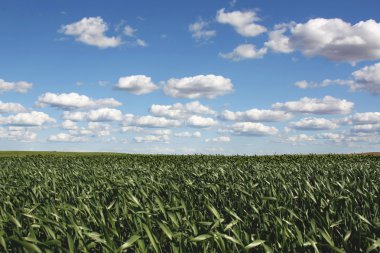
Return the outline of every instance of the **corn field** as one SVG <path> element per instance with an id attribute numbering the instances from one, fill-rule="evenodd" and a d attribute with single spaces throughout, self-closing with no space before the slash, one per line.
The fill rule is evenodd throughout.
<path id="1" fill-rule="evenodd" d="M 380 157 L 355 155 L 293 155 L 271 156 L 204 156 L 126 155 L 32 154 L 23 156 L 7 155 L 0 158 L 0 252 L 229 252 L 380 252 Z"/>

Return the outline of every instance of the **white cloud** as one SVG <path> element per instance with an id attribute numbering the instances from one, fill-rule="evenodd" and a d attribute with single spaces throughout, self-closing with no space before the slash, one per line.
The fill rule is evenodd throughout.
<path id="1" fill-rule="evenodd" d="M 224 95 L 233 91 L 233 85 L 230 79 L 220 76 L 210 74 L 208 75 L 199 75 L 191 77 L 186 77 L 179 79 L 173 78 L 167 81 L 164 87 L 164 93 L 169 96 L 179 98 L 184 98 L 195 99 L 199 98 L 204 97 L 211 99 L 220 96 Z"/>
<path id="2" fill-rule="evenodd" d="M 119 78 L 118 83 L 114 87 L 121 90 L 125 90 L 133 94 L 140 95 L 152 92 L 157 89 L 158 89 L 158 86 L 153 83 L 151 79 L 151 77 L 148 77 L 144 75 L 131 75 L 133 76 L 128 76 Z"/>
<path id="3" fill-rule="evenodd" d="M 40 107 L 49 106 L 67 110 L 84 109 L 98 107 L 117 107 L 123 105 L 113 98 L 97 99 L 93 99 L 88 97 L 84 95 L 80 95 L 77 93 L 67 93 L 57 94 L 48 92 L 40 96 L 39 97 L 36 103 L 36 105 Z"/>
<path id="4" fill-rule="evenodd" d="M 332 60 L 341 61 L 355 62 L 363 60 L 372 60 L 380 58 L 380 24 L 373 20 L 363 21 L 353 25 L 337 18 L 333 19 L 316 18 L 310 20 L 304 24 L 297 24 L 292 30 L 292 36 L 290 40 L 293 47 L 298 49 L 308 56 L 320 55 Z"/>
<path id="5" fill-rule="evenodd" d="M 0 93 L 3 92 L 10 91 L 14 91 L 18 93 L 25 93 L 32 88 L 33 85 L 30 83 L 24 81 L 12 82 L 8 82 L 2 79 L 0 79 Z"/>
<path id="6" fill-rule="evenodd" d="M 288 120 L 288 119 L 292 118 L 292 114 L 288 112 L 271 110 L 250 109 L 250 110 L 245 111 L 241 112 L 242 111 L 233 112 L 228 110 L 224 110 L 219 116 L 222 120 L 236 121 L 255 122 L 272 122 Z"/>
<path id="7" fill-rule="evenodd" d="M 201 133 L 198 131 L 194 132 L 190 132 L 186 131 L 184 132 L 179 132 L 174 134 L 175 137 L 188 137 L 199 138 L 201 137 Z"/>
<path id="8" fill-rule="evenodd" d="M 105 121 L 118 121 L 122 120 L 123 116 L 122 112 L 120 110 L 108 108 L 99 108 L 101 109 L 92 110 L 87 113 L 87 120 L 92 121 L 96 121 L 100 122 Z"/>
<path id="9" fill-rule="evenodd" d="M 61 117 L 65 120 L 76 121 L 83 121 L 85 118 L 87 114 L 86 112 L 64 111 Z"/>
<path id="10" fill-rule="evenodd" d="M 87 112 L 65 111 L 62 115 L 62 119 L 72 121 L 81 121 L 86 120 L 94 122 L 113 121 L 121 121 L 123 118 L 123 113 L 119 110 L 111 108 L 101 108 L 93 110 Z"/>
<path id="11" fill-rule="evenodd" d="M 197 115 L 192 115 L 194 116 L 189 117 L 186 122 L 188 126 L 201 128 L 205 128 L 213 126 L 217 124 L 217 120 L 216 122 L 213 118 L 206 117 L 202 117 Z"/>
<path id="12" fill-rule="evenodd" d="M 139 116 L 141 117 L 130 115 L 125 115 L 124 124 L 133 126 L 144 127 L 160 128 L 173 127 L 178 127 L 182 125 L 182 122 L 178 120 L 169 119 L 162 117 L 156 117 L 148 115 L 149 116 Z"/>
<path id="13" fill-rule="evenodd" d="M 85 44 L 95 46 L 101 48 L 115 47 L 120 46 L 122 42 L 120 38 L 116 37 L 109 37 L 104 34 L 108 31 L 108 26 L 101 17 L 85 17 L 79 21 L 71 24 L 65 25 L 61 27 L 60 31 L 66 35 L 68 35 L 76 37 L 76 40 Z"/>
<path id="14" fill-rule="evenodd" d="M 7 117 L 4 118 L 0 118 L 0 123 L 11 125 L 28 126 L 40 126 L 46 123 L 51 123 L 55 122 L 55 120 L 45 113 L 41 112 L 33 111 L 32 112 L 24 113 L 19 113 L 15 115 L 11 115 Z"/>
<path id="15" fill-rule="evenodd" d="M 145 133 L 151 135 L 168 135 L 168 136 L 172 134 L 172 131 L 169 129 L 146 129 L 141 127 L 133 126 L 123 126 L 121 129 L 122 132 L 132 132 Z"/>
<path id="16" fill-rule="evenodd" d="M 144 129 L 144 131 L 143 132 L 154 135 L 169 135 L 167 136 L 171 135 L 172 131 L 169 129 Z"/>
<path id="17" fill-rule="evenodd" d="M 215 111 L 214 111 L 207 106 L 202 105 L 199 101 L 193 101 L 184 105 L 185 110 L 190 113 L 203 114 L 207 114 L 211 115 L 215 114 Z"/>
<path id="18" fill-rule="evenodd" d="M 310 83 L 305 80 L 301 80 L 303 81 L 297 81 L 294 85 L 299 88 L 304 89 L 308 88 L 312 85 Z"/>
<path id="19" fill-rule="evenodd" d="M 87 139 L 83 137 L 80 137 L 65 133 L 57 133 L 59 134 L 49 136 L 47 140 L 51 142 L 83 142 L 87 141 Z"/>
<path id="20" fill-rule="evenodd" d="M 352 74 L 354 78 L 353 82 L 349 83 L 351 90 L 358 91 L 365 91 L 371 93 L 375 95 L 380 95 L 380 63 L 376 63 L 376 64 L 370 66 L 366 66 L 361 69 L 354 72 Z M 379 42 L 379 59 L 380 57 L 380 40 Z M 380 31 L 379 33 L 379 40 L 380 38 Z M 379 25 L 379 30 L 380 28 L 380 23 Z"/>
<path id="21" fill-rule="evenodd" d="M 274 135 L 278 133 L 278 130 L 274 127 L 266 126 L 260 123 L 244 122 L 238 122 L 229 127 L 229 129 L 233 134 L 240 135 L 255 136 L 259 136 Z"/>
<path id="22" fill-rule="evenodd" d="M 346 145 L 352 145 L 356 143 L 365 143 L 367 147 L 369 144 L 374 143 L 379 144 L 380 142 L 380 135 L 376 134 L 375 135 L 375 131 L 363 128 L 364 129 L 362 129 L 358 131 L 351 130 L 351 132 L 347 133 L 323 133 L 316 135 L 316 138 L 324 140 L 331 143 L 348 146 Z"/>
<path id="23" fill-rule="evenodd" d="M 78 129 L 78 128 L 77 124 L 73 121 L 69 120 L 66 120 L 61 123 L 61 127 L 66 130 L 74 130 Z"/>
<path id="24" fill-rule="evenodd" d="M 356 125 L 351 128 L 351 131 L 355 133 L 372 133 L 376 132 L 380 133 L 380 123 L 376 123 L 378 124 L 368 124 Z"/>
<path id="25" fill-rule="evenodd" d="M 239 11 L 225 12 L 225 9 L 220 9 L 216 15 L 216 19 L 218 23 L 227 24 L 233 26 L 236 32 L 245 37 L 254 37 L 262 33 L 266 32 L 267 29 L 263 26 L 256 24 L 255 22 L 260 20 L 254 11 Z"/>
<path id="26" fill-rule="evenodd" d="M 350 84 L 345 80 L 337 79 L 334 80 L 326 79 L 322 81 L 324 82 L 319 83 L 309 82 L 305 80 L 299 81 L 297 81 L 294 85 L 299 88 L 304 89 L 313 88 L 317 88 L 326 87 L 332 85 L 346 85 Z"/>
<path id="27" fill-rule="evenodd" d="M 189 30 L 191 33 L 193 38 L 198 41 L 204 40 L 206 41 L 210 39 L 212 37 L 216 35 L 216 31 L 214 30 L 208 30 L 207 27 L 209 24 L 209 23 L 204 21 L 201 19 L 198 20 L 198 21 L 189 25 Z"/>
<path id="28" fill-rule="evenodd" d="M 230 142 L 230 137 L 226 136 L 220 136 L 213 138 L 209 138 L 205 139 L 205 142 Z"/>
<path id="29" fill-rule="evenodd" d="M 89 122 L 87 126 L 86 130 L 90 131 L 92 135 L 99 136 L 108 136 L 111 134 L 112 128 L 110 124 L 98 122 Z"/>
<path id="30" fill-rule="evenodd" d="M 274 30 L 269 32 L 268 35 L 269 35 L 269 39 L 265 44 L 266 47 L 271 49 L 275 52 L 284 53 L 289 53 L 293 51 L 289 43 L 289 37 L 285 36 L 284 34 L 288 29 L 288 28 L 292 26 L 292 22 L 291 24 L 281 24 L 275 25 Z"/>
<path id="31" fill-rule="evenodd" d="M 10 126 L 7 128 L 0 127 L 0 139 L 5 139 L 17 141 L 26 142 L 30 142 L 36 140 L 37 136 L 38 135 L 34 132 L 30 131 L 30 129 L 25 127 L 18 127 Z"/>
<path id="32" fill-rule="evenodd" d="M 215 111 L 214 111 L 207 106 L 203 105 L 198 101 L 192 101 L 194 102 L 185 103 L 187 104 L 178 103 L 171 105 L 162 105 L 154 104 L 150 107 L 149 111 L 152 115 L 161 117 L 165 117 L 177 119 L 181 119 L 189 117 L 192 114 L 206 114 L 211 115 L 215 114 Z"/>
<path id="33" fill-rule="evenodd" d="M 351 112 L 355 103 L 348 101 L 344 99 L 338 99 L 330 96 L 326 96 L 322 99 L 304 97 L 297 101 L 291 101 L 283 103 L 276 103 L 272 105 L 272 108 L 276 110 L 280 110 L 298 113 L 315 114 L 347 114 Z"/>
<path id="34" fill-rule="evenodd" d="M 309 136 L 305 134 L 299 134 L 301 135 L 296 135 L 290 136 L 286 139 L 287 141 L 295 143 L 300 142 L 308 142 L 313 141 L 316 139 L 313 136 Z"/>
<path id="35" fill-rule="evenodd" d="M 127 125 L 125 127 L 124 125 L 121 129 L 121 132 L 140 132 L 144 131 L 144 128 L 135 126 L 131 126 Z M 131 121 L 127 121 L 129 122 L 125 122 L 125 124 L 130 124 L 133 122 Z"/>
<path id="36" fill-rule="evenodd" d="M 353 115 L 352 119 L 353 123 L 357 125 L 366 124 L 376 124 L 380 123 L 380 112 L 366 112 L 362 113 L 357 113 Z"/>
<path id="37" fill-rule="evenodd" d="M 325 79 L 320 83 L 309 82 L 305 80 L 299 81 L 297 81 L 294 85 L 299 88 L 303 89 L 314 88 L 319 88 L 326 87 L 332 85 L 350 86 L 352 85 L 352 81 L 350 80 L 334 79 L 334 80 L 329 79 Z M 352 90 L 352 87 L 351 88 Z"/>
<path id="38" fill-rule="evenodd" d="M 107 136 L 111 135 L 112 130 L 113 130 L 111 125 L 106 123 L 96 122 L 89 122 L 87 126 L 82 128 L 78 129 L 69 130 L 69 134 L 73 136 L 79 136 L 77 137 L 83 136 L 100 137 Z"/>
<path id="39" fill-rule="evenodd" d="M 307 56 L 321 56 L 334 61 L 343 61 L 353 63 L 365 60 L 375 60 L 380 58 L 380 24 L 373 20 L 361 21 L 353 25 L 338 18 L 330 19 L 318 18 L 308 20 L 306 23 L 299 23 L 281 24 L 277 26 L 273 32 L 269 33 L 269 41 L 265 44 L 276 52 L 288 53 L 294 50 L 298 50 Z M 284 35 L 287 29 L 290 33 L 288 37 Z"/>
<path id="40" fill-rule="evenodd" d="M 230 59 L 234 61 L 239 61 L 247 59 L 261 59 L 267 52 L 267 48 L 262 48 L 258 50 L 257 51 L 255 45 L 251 44 L 244 44 L 237 46 L 232 52 L 228 53 L 219 53 L 219 56 L 226 59 Z"/>
<path id="41" fill-rule="evenodd" d="M 123 33 L 128 36 L 130 37 L 134 37 L 135 35 L 135 31 L 136 33 L 137 29 L 135 29 L 132 27 L 128 25 L 127 24 L 124 28 Z"/>
<path id="42" fill-rule="evenodd" d="M 140 136 L 134 137 L 135 142 L 139 143 L 143 143 L 160 142 L 168 142 L 169 140 L 169 136 L 167 135 L 148 135 L 146 136 Z"/>
<path id="43" fill-rule="evenodd" d="M 147 42 L 141 39 L 137 39 L 136 42 L 137 45 L 142 47 L 146 47 L 149 45 L 146 43 Z"/>
<path id="44" fill-rule="evenodd" d="M 28 111 L 20 104 L 18 103 L 5 103 L 1 101 L 0 102 L 0 114 L 7 113 L 11 113 L 24 112 Z"/>
<path id="45" fill-rule="evenodd" d="M 323 80 L 321 83 L 316 83 L 305 81 L 306 80 L 296 82 L 295 85 L 296 86 L 303 89 L 310 88 L 317 88 L 326 87 L 331 85 L 335 85 L 348 86 L 351 91 L 365 91 L 370 93 L 374 95 L 380 95 L 380 62 L 370 66 L 366 66 L 352 73 L 352 79 L 343 80 L 339 79 L 332 80 L 328 79 Z"/>
<path id="46" fill-rule="evenodd" d="M 339 133 L 323 133 L 316 135 L 316 138 L 319 139 L 323 139 L 334 142 L 340 142 L 346 137 L 343 134 Z"/>
<path id="47" fill-rule="evenodd" d="M 290 127 L 297 130 L 328 130 L 335 129 L 339 127 L 337 124 L 330 120 L 323 118 L 305 118 L 301 120 L 296 122 L 292 122 L 289 124 L 289 128 Z"/>

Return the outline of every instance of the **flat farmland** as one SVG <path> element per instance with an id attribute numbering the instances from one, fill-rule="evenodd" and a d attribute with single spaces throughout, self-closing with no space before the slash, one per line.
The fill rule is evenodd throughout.
<path id="1" fill-rule="evenodd" d="M 0 252 L 7 252 L 378 252 L 380 245 L 380 157 L 369 155 L 289 155 L 267 156 L 215 156 L 197 155 L 185 156 L 163 155 L 137 155 L 94 153 L 22 153 L 6 152 L 0 154 Z"/>

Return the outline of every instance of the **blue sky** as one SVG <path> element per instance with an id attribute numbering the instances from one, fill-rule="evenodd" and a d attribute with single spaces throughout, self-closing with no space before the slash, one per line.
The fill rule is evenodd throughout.
<path id="1" fill-rule="evenodd" d="M 195 1 L 36 1 L 3 0 L 0 4 L 0 146 L 2 150 L 110 151 L 136 153 L 210 153 L 233 154 L 315 153 L 344 153 L 380 150 L 380 6 L 374 1 Z"/>

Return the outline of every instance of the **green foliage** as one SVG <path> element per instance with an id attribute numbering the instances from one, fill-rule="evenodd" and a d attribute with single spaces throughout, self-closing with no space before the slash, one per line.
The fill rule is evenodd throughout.
<path id="1" fill-rule="evenodd" d="M 0 252 L 210 252 L 377 252 L 380 248 L 380 157 L 352 155 L 264 156 L 260 157 L 230 156 L 172 156 L 105 154 L 66 154 L 32 153 L 23 155 L 6 154 L 0 160 Z"/>

